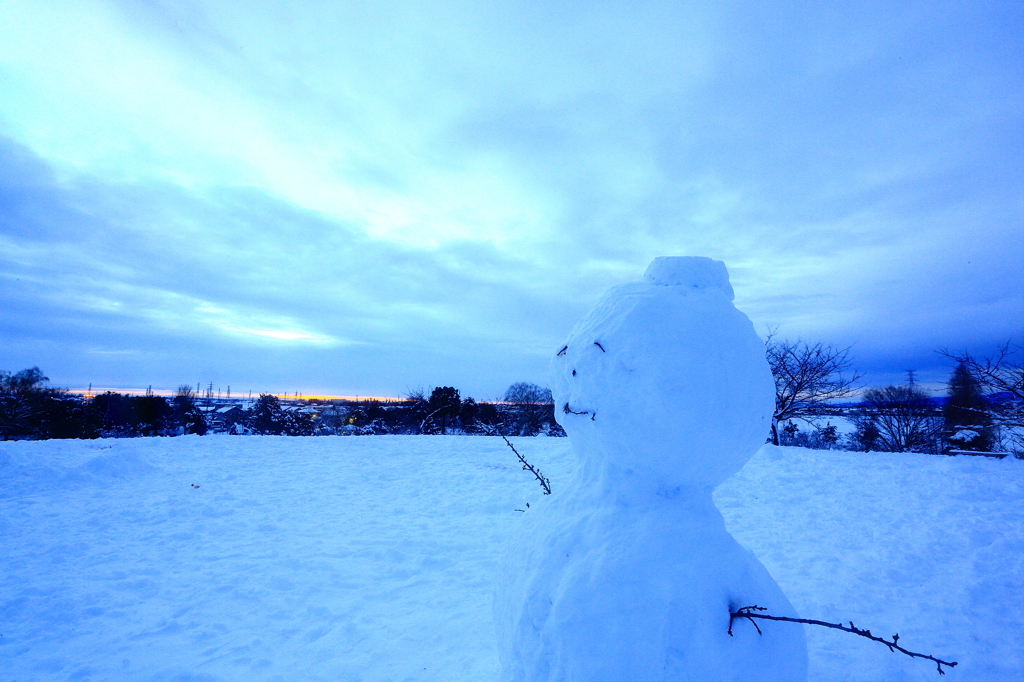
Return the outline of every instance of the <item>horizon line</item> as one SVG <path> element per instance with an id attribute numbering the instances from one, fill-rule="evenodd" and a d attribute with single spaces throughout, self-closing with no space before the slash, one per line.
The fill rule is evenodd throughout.
<path id="1" fill-rule="evenodd" d="M 275 393 L 242 391 L 229 396 L 222 392 L 209 398 L 215 400 L 256 400 L 250 394 L 263 395 L 272 395 L 280 399 L 293 400 L 343 400 L 355 402 L 361 401 L 394 402 L 408 402 L 409 398 L 393 396 L 351 395 L 318 394 L 297 392 Z M 63 389 L 70 393 L 90 397 L 109 392 L 130 395 L 150 395 L 166 397 L 174 397 L 177 393 L 177 389 L 138 388 L 132 387 L 90 387 L 84 388 L 78 387 L 70 388 Z M 197 392 L 196 396 L 205 400 L 206 396 L 205 392 Z"/>

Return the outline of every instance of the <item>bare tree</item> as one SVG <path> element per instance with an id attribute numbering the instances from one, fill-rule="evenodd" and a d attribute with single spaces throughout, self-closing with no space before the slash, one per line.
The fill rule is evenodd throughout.
<path id="1" fill-rule="evenodd" d="M 1015 355 L 1022 347 L 1012 345 L 1009 341 L 998 348 L 994 355 L 978 359 L 966 352 L 953 352 L 943 349 L 939 351 L 943 356 L 962 364 L 975 380 L 989 393 L 988 408 L 992 423 L 997 428 L 1004 447 L 1012 451 L 1017 458 L 1024 458 L 1024 364 Z"/>
<path id="2" fill-rule="evenodd" d="M 553 398 L 550 389 L 526 382 L 518 382 L 510 385 L 502 399 L 504 419 L 511 435 L 526 436 L 536 435 L 542 429 L 544 424 L 554 424 Z"/>
<path id="3" fill-rule="evenodd" d="M 817 419 L 829 413 L 828 406 L 834 401 L 851 397 L 856 393 L 862 375 L 851 370 L 850 347 L 843 348 L 820 342 L 811 344 L 798 339 L 794 342 L 776 339 L 773 329 L 766 340 L 766 354 L 775 382 L 775 407 L 771 428 L 772 444 L 779 445 L 779 423 L 793 419 L 801 420 L 817 428 Z"/>
<path id="4" fill-rule="evenodd" d="M 915 386 L 901 386 L 891 385 L 883 388 L 875 388 L 865 391 L 855 417 L 859 432 L 871 429 L 876 433 L 874 446 L 885 451 L 896 452 L 939 452 L 944 422 L 941 412 L 930 400 L 927 394 Z"/>
<path id="5" fill-rule="evenodd" d="M 189 384 L 183 384 L 178 387 L 176 394 L 171 402 L 174 409 L 175 418 L 184 433 L 204 435 L 209 428 L 206 416 L 198 405 L 198 395 Z"/>

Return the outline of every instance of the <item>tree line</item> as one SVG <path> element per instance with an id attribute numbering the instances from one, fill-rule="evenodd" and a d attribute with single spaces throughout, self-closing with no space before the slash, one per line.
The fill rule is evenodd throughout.
<path id="1" fill-rule="evenodd" d="M 777 445 L 796 445 L 819 449 L 966 454 L 981 453 L 1024 458 L 1024 366 L 1016 355 L 1019 350 L 1007 342 L 990 357 L 978 358 L 969 353 L 940 350 L 940 354 L 954 363 L 944 399 L 936 400 L 914 382 L 912 371 L 906 384 L 860 389 L 861 374 L 853 370 L 849 349 L 828 344 L 781 340 L 772 333 L 766 342 L 766 353 L 775 381 L 776 403 L 769 440 Z M 832 422 L 838 418 L 849 419 L 855 430 L 843 435 Z"/>
<path id="2" fill-rule="evenodd" d="M 49 385 L 49 380 L 37 366 L 14 373 L 0 370 L 0 440 L 29 439 L 202 435 L 212 432 L 289 436 L 399 434 L 461 434 L 534 436 L 542 433 L 559 437 L 565 434 L 555 420 L 550 390 L 523 381 L 510 386 L 500 403 L 477 402 L 471 397 L 462 398 L 458 389 L 446 386 L 411 392 L 405 400 L 388 403 L 365 401 L 318 404 L 314 401 L 281 401 L 276 395 L 262 394 L 254 401 L 215 400 L 197 394 L 190 385 L 181 385 L 172 398 L 155 395 L 133 396 L 108 391 L 88 398 Z"/>
<path id="3" fill-rule="evenodd" d="M 519 382 L 510 386 L 499 403 L 478 402 L 471 397 L 461 398 L 459 389 L 448 386 L 435 387 L 429 393 L 419 390 L 411 391 L 402 402 L 390 403 L 372 401 L 289 408 L 272 395 L 262 395 L 250 410 L 237 413 L 225 426 L 229 433 L 279 434 L 284 435 L 342 435 L 433 434 L 535 436 L 542 433 L 551 436 L 565 436 L 564 432 L 555 420 L 550 391 L 530 383 Z"/>
<path id="4" fill-rule="evenodd" d="M 37 366 L 14 373 L 0 370 L 0 440 L 27 439 L 118 437 L 171 435 L 190 433 L 205 434 L 208 430 L 207 419 L 197 403 L 195 394 L 190 387 L 184 387 L 170 400 L 156 395 L 132 396 L 109 392 L 86 398 L 48 385 L 49 380 Z"/>
<path id="5" fill-rule="evenodd" d="M 319 435 L 442 434 L 525 436 L 565 434 L 555 420 L 550 390 L 524 381 L 511 385 L 499 403 L 478 402 L 451 386 L 412 391 L 404 400 L 393 403 L 370 401 L 325 404 L 297 401 L 283 402 L 273 395 L 262 393 L 257 401 L 228 403 L 199 395 L 185 384 L 170 399 L 155 395 L 131 396 L 109 392 L 87 398 L 51 386 L 41 370 L 35 367 L 14 373 L 0 370 L 0 439 L 22 439 L 163 436 L 225 432 L 234 434 Z M 862 375 L 853 369 L 849 349 L 828 344 L 781 340 L 772 332 L 766 343 L 766 354 L 775 382 L 775 407 L 767 442 L 823 449 L 906 452 L 1011 454 L 1024 459 L 1024 368 L 1016 348 L 1007 342 L 991 356 L 979 358 L 965 352 L 939 351 L 954 364 L 944 400 L 936 400 L 911 380 L 906 384 L 862 389 Z M 842 434 L 835 423 L 840 419 L 849 420 L 854 430 Z"/>

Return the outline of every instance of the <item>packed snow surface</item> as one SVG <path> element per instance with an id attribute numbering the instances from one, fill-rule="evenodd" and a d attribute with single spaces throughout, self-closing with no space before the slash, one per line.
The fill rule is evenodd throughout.
<path id="1" fill-rule="evenodd" d="M 664 257 L 653 260 L 643 280 L 610 289 L 576 326 L 552 359 L 552 387 L 558 420 L 568 434 L 576 459 L 575 473 L 562 494 L 537 506 L 514 533 L 500 563 L 495 600 L 495 621 L 504 682 L 744 682 L 805 682 L 807 666 L 806 645 L 802 628 L 738 629 L 729 635 L 730 611 L 755 604 L 778 616 L 798 616 L 765 567 L 730 535 L 712 499 L 712 488 L 742 467 L 764 442 L 774 405 L 774 385 L 761 342 L 748 318 L 734 307 L 725 264 L 705 257 Z"/>
<path id="2" fill-rule="evenodd" d="M 155 681 L 276 680 L 494 682 L 499 674 L 489 595 L 503 536 L 544 497 L 538 485 L 498 438 L 423 436 L 326 437 L 322 438 L 192 436 L 176 438 L 0 443 L 0 681 L 109 680 Z M 869 627 L 877 634 L 899 633 L 904 646 L 961 662 L 941 679 L 932 664 L 888 652 L 883 646 L 848 634 L 807 626 L 810 678 L 814 682 L 966 681 L 989 682 L 1024 678 L 1024 462 L 966 457 L 814 451 L 766 446 L 714 493 L 730 532 L 765 565 L 801 615 Z M 517 448 L 550 479 L 557 498 L 571 475 L 572 460 L 567 439 L 512 439 Z M 768 623 L 763 628 L 804 626 Z"/>

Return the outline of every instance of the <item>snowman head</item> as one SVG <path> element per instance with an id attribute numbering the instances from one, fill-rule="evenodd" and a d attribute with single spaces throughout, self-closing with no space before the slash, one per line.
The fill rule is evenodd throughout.
<path id="1" fill-rule="evenodd" d="M 557 417 L 587 465 L 594 464 L 660 489 L 715 486 L 739 469 L 766 440 L 774 404 L 774 385 L 765 357 L 764 346 L 747 317 L 732 305 L 733 294 L 724 263 L 707 258 L 664 257 L 653 260 L 642 281 L 611 288 L 573 330 L 552 361 L 552 389 Z"/>

